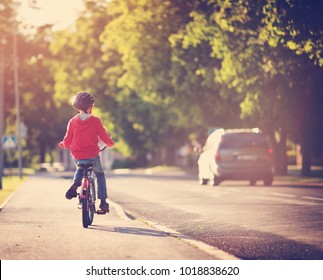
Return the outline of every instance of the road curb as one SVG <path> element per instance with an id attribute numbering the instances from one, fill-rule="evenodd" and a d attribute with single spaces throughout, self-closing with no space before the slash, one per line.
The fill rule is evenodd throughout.
<path id="1" fill-rule="evenodd" d="M 149 226 L 154 228 L 165 233 L 170 236 L 178 239 L 193 247 L 197 248 L 207 254 L 212 256 L 216 259 L 221 260 L 240 260 L 239 258 L 226 252 L 221 250 L 218 248 L 197 240 L 195 240 L 178 232 L 174 230 L 143 218 L 135 219 L 142 222 Z M 133 220 L 128 216 L 136 217 L 134 213 L 127 212 L 123 209 L 121 205 L 110 200 L 109 199 L 110 205 L 114 208 L 121 219 L 128 221 Z"/>
<path id="2" fill-rule="evenodd" d="M 0 205 L 0 211 L 2 211 L 2 210 L 7 204 L 14 196 L 20 189 L 21 187 L 19 186 L 16 190 L 5 199 Z"/>
<path id="3" fill-rule="evenodd" d="M 228 253 L 218 248 L 205 243 L 197 240 L 195 240 L 180 233 L 166 227 L 147 220 L 144 220 L 145 223 L 153 227 L 154 228 L 159 230 L 188 244 L 199 249 L 200 250 L 212 256 L 216 259 L 221 260 L 241 260 L 235 256 Z"/>
<path id="4" fill-rule="evenodd" d="M 10 194 L 0 205 L 0 213 L 2 210 L 16 194 L 20 191 L 21 187 L 24 184 L 22 184 L 18 186 L 15 191 Z"/>

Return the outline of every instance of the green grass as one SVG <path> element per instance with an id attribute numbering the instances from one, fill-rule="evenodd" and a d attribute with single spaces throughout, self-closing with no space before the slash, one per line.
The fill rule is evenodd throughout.
<path id="1" fill-rule="evenodd" d="M 12 193 L 14 193 L 17 188 L 26 180 L 27 176 L 34 173 L 34 169 L 24 168 L 23 170 L 24 177 L 21 180 L 18 175 L 18 170 L 17 168 L 13 168 L 11 169 L 5 169 L 4 172 L 5 176 L 3 177 L 2 178 L 2 188 L 0 191 L 0 205 L 8 198 L 9 198 Z"/>
<path id="2" fill-rule="evenodd" d="M 26 177 L 23 177 L 23 179 L 21 179 L 17 176 L 9 176 L 7 177 L 3 177 L 2 180 L 2 188 L 0 191 L 0 205 L 16 190 L 19 186 L 20 185 L 25 181 Z"/>
<path id="3" fill-rule="evenodd" d="M 153 172 L 173 171 L 177 171 L 182 170 L 182 168 L 174 166 L 160 165 L 158 166 L 154 166 L 147 169 L 151 170 Z"/>

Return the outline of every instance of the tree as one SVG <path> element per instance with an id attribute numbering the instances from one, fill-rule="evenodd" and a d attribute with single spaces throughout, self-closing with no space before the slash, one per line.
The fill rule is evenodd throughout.
<path id="1" fill-rule="evenodd" d="M 164 137 L 170 134 L 177 122 L 176 117 L 175 100 L 172 95 L 174 91 L 170 82 L 171 78 L 169 75 L 170 49 L 168 38 L 173 21 L 168 20 L 169 14 L 168 10 L 169 0 L 162 3 L 147 1 L 138 2 L 134 1 L 120 1 L 111 3 L 108 10 L 113 19 L 107 25 L 101 37 L 104 51 L 103 59 L 107 63 L 106 76 L 109 81 L 114 77 L 116 82 L 109 82 L 115 87 L 112 91 L 117 92 L 116 105 L 120 111 L 115 114 L 115 121 L 122 127 L 126 128 L 122 134 L 139 158 L 143 159 L 148 152 L 153 153 L 163 146 L 167 147 L 169 155 L 174 154 L 174 150 L 177 144 L 173 139 Z M 113 64 L 117 61 L 114 57 L 118 58 L 117 64 Z"/>
<path id="2" fill-rule="evenodd" d="M 45 161 L 45 155 L 50 152 L 56 146 L 57 140 L 57 125 L 61 115 L 58 114 L 53 99 L 53 85 L 52 74 L 50 70 L 50 54 L 48 50 L 51 26 L 44 26 L 34 30 L 34 35 L 27 32 L 28 27 L 20 23 L 17 27 L 20 31 L 16 34 L 18 50 L 17 52 L 19 64 L 19 90 L 20 94 L 21 120 L 28 126 L 28 134 L 26 138 L 23 142 L 24 149 L 23 153 L 24 159 L 24 163 L 29 165 L 33 163 Z M 4 1 L 0 4 L 1 38 L 6 40 L 5 49 L 5 55 L 6 59 L 5 68 L 5 108 L 6 132 L 12 134 L 16 133 L 16 115 L 13 73 L 12 41 L 14 22 L 14 13 L 12 9 L 11 1 Z"/>
<path id="3" fill-rule="evenodd" d="M 56 147 L 60 137 L 59 133 L 63 133 L 62 125 L 64 117 L 60 112 L 64 111 L 64 108 L 58 108 L 54 101 L 53 95 L 54 83 L 51 68 L 51 55 L 49 51 L 49 45 L 51 37 L 51 26 L 43 26 L 36 29 L 34 35 L 24 34 L 18 45 L 19 60 L 20 64 L 19 71 L 20 75 L 21 111 L 21 118 L 28 128 L 28 134 L 26 140 L 24 156 L 27 163 L 41 163 L 46 161 L 46 155 L 50 155 L 53 162 L 52 152 Z"/>
<path id="4" fill-rule="evenodd" d="M 316 83 L 304 76 L 300 76 L 312 61 L 320 66 L 322 45 L 321 41 L 322 29 L 316 24 L 319 17 L 319 10 L 314 11 L 316 6 L 305 1 L 227 1 L 215 1 L 195 1 L 197 7 L 203 7 L 191 13 L 193 21 L 187 24 L 185 30 L 174 36 L 175 40 L 182 42 L 182 50 L 193 48 L 197 50 L 202 48 L 207 49 L 204 45 L 209 45 L 210 53 L 209 57 L 214 59 L 208 71 L 199 70 L 200 73 L 214 73 L 214 81 L 218 84 L 223 84 L 223 91 L 216 94 L 228 97 L 236 94 L 236 99 L 241 101 L 242 117 L 251 122 L 256 123 L 270 135 L 275 145 L 277 173 L 285 173 L 287 165 L 286 150 L 286 138 L 295 135 L 295 124 L 293 123 L 297 116 L 300 105 L 306 96 L 305 92 L 315 85 L 319 89 L 319 79 Z M 297 126 L 300 130 L 302 135 L 307 135 L 306 131 L 309 127 L 308 118 L 304 118 Z M 309 71 L 307 75 L 315 77 L 314 73 L 321 73 L 317 66 Z M 301 19 L 299 23 L 297 16 L 301 10 L 306 11 L 305 20 Z M 308 116 L 312 107 L 308 106 L 303 115 Z M 313 98 L 309 96 L 308 100 L 316 100 L 320 104 L 318 97 Z M 305 21 L 314 14 L 309 24 Z M 307 55 L 307 60 L 304 65 L 304 56 Z M 304 147 L 314 145 L 303 143 Z M 302 86 L 303 91 L 298 90 L 301 84 Z M 313 119 L 320 116 L 316 114 Z"/>
<path id="5" fill-rule="evenodd" d="M 106 27 L 101 39 L 105 53 L 103 57 L 107 62 L 117 56 L 119 60 L 117 66 L 107 70 L 108 74 L 112 72 L 117 79 L 116 90 L 119 94 L 118 100 L 122 101 L 123 106 L 129 100 L 136 100 L 146 108 L 149 113 L 149 119 L 140 117 L 142 110 L 135 111 L 138 106 L 130 106 L 125 114 L 129 116 L 128 119 L 145 139 L 149 152 L 166 147 L 169 155 L 175 155 L 174 150 L 181 145 L 188 139 L 188 135 L 193 132 L 207 131 L 208 127 L 229 119 L 228 114 L 224 117 L 220 117 L 225 109 L 217 105 L 229 104 L 232 99 L 228 98 L 223 103 L 217 93 L 221 91 L 221 86 L 216 86 L 211 72 L 207 72 L 214 61 L 209 55 L 211 50 L 206 44 L 198 49 L 190 48 L 181 49 L 176 47 L 183 43 L 176 36 L 192 19 L 190 12 L 195 9 L 195 1 L 139 1 L 141 2 L 125 0 L 111 3 L 108 10 L 113 19 Z M 238 102 L 233 108 L 238 108 Z M 150 118 L 154 122 L 147 122 Z M 170 134 L 176 136 L 170 138 Z M 132 143 L 136 142 L 132 139 Z"/>
<path id="6" fill-rule="evenodd" d="M 295 53 L 295 78 L 293 81 L 293 87 L 294 91 L 299 92 L 299 112 L 296 119 L 300 125 L 299 129 L 296 133 L 295 141 L 301 144 L 303 157 L 302 166 L 302 175 L 310 175 L 311 171 L 311 158 L 313 154 L 318 154 L 322 153 L 323 144 L 322 146 L 323 135 L 319 124 L 323 122 L 322 115 L 322 109 L 323 98 L 322 94 L 323 84 L 322 79 L 323 75 L 323 23 L 321 16 L 323 9 L 323 5 L 322 1 L 315 0 L 313 1 L 290 1 L 286 3 L 283 1 L 277 1 L 278 10 L 284 15 L 280 19 L 278 27 L 283 33 L 286 46 Z"/>
<path id="7" fill-rule="evenodd" d="M 257 125 L 271 136 L 275 148 L 277 172 L 284 174 L 287 166 L 286 140 L 302 141 L 304 154 L 318 144 L 310 143 L 310 149 L 305 149 L 306 144 L 300 136 L 305 134 L 309 123 L 313 124 L 322 117 L 317 109 L 313 110 L 315 104 L 321 104 L 320 90 L 321 48 L 322 28 L 314 22 L 319 18 L 319 12 L 314 9 L 315 5 L 302 1 L 260 0 L 222 1 L 216 0 L 172 1 L 124 0 L 108 1 L 86 1 L 86 9 L 77 22 L 75 31 L 65 30 L 56 34 L 51 48 L 58 61 L 55 65 L 56 97 L 66 101 L 71 93 L 81 88 L 93 90 L 97 93 L 100 109 L 108 111 L 116 132 L 132 149 L 133 155 L 143 162 L 147 152 L 154 153 L 166 147 L 169 155 L 194 131 L 198 134 L 212 126 L 233 127 Z M 305 12 L 305 20 L 296 17 L 303 8 Z M 309 122 L 308 113 L 312 111 L 314 116 Z M 314 12 L 314 20 L 306 21 Z M 307 109 L 301 104 L 308 104 Z"/>

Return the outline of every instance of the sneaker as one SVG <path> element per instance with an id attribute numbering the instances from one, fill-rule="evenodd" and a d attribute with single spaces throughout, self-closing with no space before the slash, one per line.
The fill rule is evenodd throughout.
<path id="1" fill-rule="evenodd" d="M 81 184 L 73 183 L 67 192 L 66 191 L 65 197 L 70 200 L 71 199 L 75 197 L 77 197 L 77 193 L 76 191 L 77 189 L 80 185 Z"/>
<path id="2" fill-rule="evenodd" d="M 109 205 L 105 200 L 101 200 L 101 202 L 99 208 L 104 211 L 108 213 L 109 213 Z"/>

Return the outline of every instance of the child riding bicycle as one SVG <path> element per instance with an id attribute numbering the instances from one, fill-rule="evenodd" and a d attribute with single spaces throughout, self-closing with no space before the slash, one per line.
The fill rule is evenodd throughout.
<path id="1" fill-rule="evenodd" d="M 114 146 L 114 142 L 103 126 L 102 122 L 100 118 L 92 115 L 92 110 L 95 100 L 94 96 L 90 93 L 86 92 L 79 92 L 75 98 L 72 105 L 79 113 L 69 120 L 66 133 L 63 140 L 58 144 L 60 147 L 65 149 L 69 148 L 76 166 L 77 166 L 78 161 L 86 159 L 93 161 L 93 170 L 97 178 L 98 192 L 98 197 L 101 201 L 99 208 L 105 212 L 109 212 L 109 205 L 106 200 L 108 198 L 105 174 L 101 164 L 99 155 L 100 149 L 98 145 L 100 139 L 106 146 L 110 147 Z M 66 193 L 65 197 L 68 199 L 72 199 L 73 197 L 77 197 L 77 189 L 81 184 L 83 176 L 83 170 L 77 167 L 74 177 L 73 183 Z"/>

